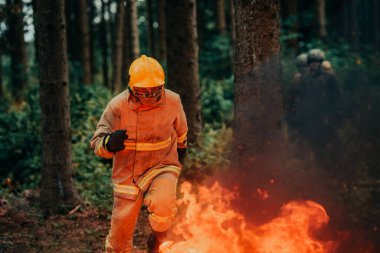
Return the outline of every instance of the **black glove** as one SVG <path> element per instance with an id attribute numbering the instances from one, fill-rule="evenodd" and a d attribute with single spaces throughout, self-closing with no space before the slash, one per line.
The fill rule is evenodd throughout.
<path id="1" fill-rule="evenodd" d="M 118 130 L 110 134 L 104 138 L 105 142 L 104 145 L 108 151 L 113 152 L 117 152 L 124 149 L 125 147 L 124 141 L 128 138 L 128 135 L 126 134 L 126 130 Z"/>
<path id="2" fill-rule="evenodd" d="M 186 157 L 186 153 L 187 149 L 185 148 L 177 148 L 178 158 L 180 163 L 183 165 Z"/>

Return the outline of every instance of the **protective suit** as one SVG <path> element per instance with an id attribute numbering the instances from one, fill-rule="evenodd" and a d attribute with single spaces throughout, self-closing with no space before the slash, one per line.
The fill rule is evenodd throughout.
<path id="1" fill-rule="evenodd" d="M 102 115 L 90 144 L 96 155 L 106 158 L 113 158 L 112 178 L 114 198 L 114 203 L 112 212 L 111 227 L 106 242 L 106 252 L 131 252 L 133 234 L 141 205 L 145 204 L 149 212 L 149 220 L 152 230 L 159 233 L 167 231 L 171 226 L 176 214 L 176 194 L 177 180 L 182 167 L 178 157 L 177 149 L 185 149 L 188 129 L 185 115 L 179 95 L 167 89 L 163 89 L 156 101 L 147 105 L 134 94 L 134 87 L 139 85 L 144 80 L 149 79 L 143 88 L 149 87 L 161 82 L 157 78 L 157 73 L 151 69 L 162 67 L 152 58 L 143 56 L 138 60 L 137 72 L 131 72 L 132 64 L 130 70 L 131 79 L 136 77 L 136 73 L 144 75 L 132 85 L 130 80 L 129 89 L 121 93 L 110 101 Z M 107 142 L 112 133 L 125 129 L 126 138 L 122 150 L 111 152 Z"/>

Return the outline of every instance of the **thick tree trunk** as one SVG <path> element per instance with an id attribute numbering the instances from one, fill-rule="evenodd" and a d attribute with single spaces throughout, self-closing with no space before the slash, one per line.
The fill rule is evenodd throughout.
<path id="1" fill-rule="evenodd" d="M 318 32 L 319 36 L 322 40 L 326 40 L 327 36 L 326 21 L 326 11 L 325 0 L 317 0 L 317 5 L 318 23 L 319 28 Z"/>
<path id="2" fill-rule="evenodd" d="M 165 63 L 166 61 L 166 28 L 165 9 L 165 4 L 166 0 L 157 0 L 158 21 L 159 27 L 158 26 L 159 40 L 159 60 L 162 62 L 160 63 Z"/>
<path id="3" fill-rule="evenodd" d="M 286 30 L 290 33 L 295 34 L 299 33 L 298 32 L 298 4 L 297 0 L 284 0 L 280 3 L 282 3 L 282 8 L 283 18 L 285 21 Z M 292 38 L 287 41 L 288 46 L 294 50 L 298 50 L 298 39 L 296 38 Z"/>
<path id="4" fill-rule="evenodd" d="M 147 23 L 148 27 L 147 31 L 148 31 L 147 35 L 148 45 L 148 54 L 153 57 L 155 58 L 156 56 L 155 44 L 155 40 L 153 24 L 153 0 L 147 0 L 147 13 L 148 21 Z"/>
<path id="5" fill-rule="evenodd" d="M 124 36 L 123 41 L 124 39 L 123 48 L 123 59 L 122 76 L 123 88 L 125 88 L 128 86 L 129 78 L 129 73 L 128 73 L 130 62 L 131 64 L 131 42 L 130 23 L 130 19 L 129 12 L 130 14 L 129 4 L 126 4 L 125 9 L 125 13 L 126 13 L 124 21 Z"/>
<path id="6" fill-rule="evenodd" d="M 217 0 L 217 23 L 218 33 L 221 35 L 225 34 L 226 30 L 226 26 L 225 9 L 225 1 L 223 0 Z"/>
<path id="7" fill-rule="evenodd" d="M 167 56 L 168 86 L 172 89 L 180 94 L 187 117 L 189 128 L 188 139 L 190 143 L 197 144 L 201 128 L 200 92 L 200 88 L 198 70 L 198 48 L 196 18 L 196 0 L 185 0 L 181 1 L 173 0 L 167 0 L 166 4 L 167 30 L 167 46 L 170 50 L 167 51 Z"/>
<path id="8" fill-rule="evenodd" d="M 22 101 L 23 94 L 27 81 L 27 59 L 26 48 L 24 38 L 24 26 L 22 9 L 23 7 L 22 0 L 7 0 L 8 12 L 9 10 L 8 23 L 9 30 L 8 37 L 11 62 L 11 89 L 12 97 L 18 102 Z"/>
<path id="9" fill-rule="evenodd" d="M 235 22 L 236 36 L 235 51 L 234 120 L 231 167 L 236 176 L 232 176 L 234 184 L 238 184 L 243 198 L 250 198 L 255 205 L 254 209 L 249 202 L 244 205 L 259 219 L 265 219 L 272 215 L 272 211 L 281 206 L 282 202 L 277 200 L 282 196 L 281 189 L 273 189 L 280 185 L 279 172 L 283 168 L 282 146 L 283 142 L 282 137 L 281 124 L 283 113 L 282 107 L 280 73 L 280 57 L 279 0 L 259 0 L 253 1 L 235 0 Z M 271 194 L 276 197 L 263 201 L 254 191 L 262 189 L 267 189 L 271 187 Z M 276 186 L 270 186 L 272 179 L 276 180 Z"/>
<path id="10" fill-rule="evenodd" d="M 67 62 L 66 41 L 66 28 L 64 12 L 64 0 L 38 0 L 38 12 L 37 14 L 40 51 L 39 50 L 40 68 L 40 100 L 42 117 L 41 121 L 42 125 L 42 160 L 41 193 L 41 208 L 48 214 L 57 212 L 61 204 L 73 206 L 80 202 L 79 197 L 73 182 L 71 142 L 70 121 L 70 114 L 69 91 Z"/>
<path id="11" fill-rule="evenodd" d="M 88 84 L 92 83 L 91 77 L 92 77 L 91 71 L 90 52 L 90 42 L 89 23 L 88 19 L 89 21 L 87 10 L 87 0 L 79 0 L 78 3 L 79 22 L 80 40 L 80 56 L 83 74 L 82 77 L 82 83 L 84 84 Z"/>
<path id="12" fill-rule="evenodd" d="M 109 35 L 107 27 L 107 23 L 105 19 L 106 7 L 106 5 L 105 0 L 102 0 L 101 3 L 102 3 L 101 8 L 101 23 L 100 28 L 101 32 L 99 33 L 101 46 L 102 54 L 102 64 L 103 82 L 106 87 L 109 87 L 109 75 L 108 54 L 108 35 Z"/>
<path id="13" fill-rule="evenodd" d="M 131 45 L 132 61 L 140 56 L 140 54 L 139 33 L 137 21 L 138 20 L 137 9 L 137 0 L 129 0 L 128 4 L 129 4 L 130 11 L 129 15 L 130 17 L 130 21 L 131 29 L 130 27 L 131 35 L 131 41 L 132 43 Z"/>
<path id="14" fill-rule="evenodd" d="M 114 40 L 113 61 L 113 87 L 115 92 L 118 93 L 121 91 L 122 87 L 122 67 L 123 61 L 122 57 L 123 55 L 123 51 L 124 27 L 123 29 L 124 23 L 125 9 L 124 4 L 124 0 L 118 0 L 117 3 L 117 11 L 116 15 L 115 34 Z"/>

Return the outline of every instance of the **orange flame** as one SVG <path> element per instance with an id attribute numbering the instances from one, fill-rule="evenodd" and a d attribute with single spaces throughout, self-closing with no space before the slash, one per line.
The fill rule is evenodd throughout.
<path id="1" fill-rule="evenodd" d="M 186 182 L 181 185 L 182 197 L 178 204 L 186 206 L 186 212 L 179 216 L 179 220 L 173 229 L 173 235 L 181 240 L 166 244 L 165 249 L 160 249 L 162 253 L 295 253 L 334 253 L 338 245 L 333 242 L 323 242 L 313 238 L 312 233 L 319 229 L 328 223 L 329 218 L 324 208 L 320 205 L 311 201 L 298 202 L 294 201 L 282 206 L 279 216 L 270 222 L 260 226 L 254 226 L 248 223 L 243 215 L 231 209 L 231 202 L 238 195 L 223 188 L 217 182 L 210 188 L 202 187 L 198 188 L 198 194 L 192 193 L 192 187 L 190 183 Z"/>

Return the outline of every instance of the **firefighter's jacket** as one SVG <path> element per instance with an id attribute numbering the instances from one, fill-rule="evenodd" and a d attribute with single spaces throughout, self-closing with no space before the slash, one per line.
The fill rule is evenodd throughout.
<path id="1" fill-rule="evenodd" d="M 178 159 L 177 148 L 186 148 L 186 141 L 188 128 L 185 115 L 179 95 L 167 89 L 165 89 L 161 98 L 155 105 L 149 106 L 141 105 L 135 97 L 127 90 L 114 97 L 108 104 L 100 119 L 93 137 L 90 142 L 91 147 L 94 151 L 96 155 L 105 158 L 113 158 L 112 179 L 114 190 L 114 195 L 124 198 L 135 199 L 141 189 L 144 193 L 148 188 L 151 181 L 158 175 L 165 172 L 170 172 L 178 176 L 181 169 L 181 165 Z M 117 130 L 127 130 L 128 139 L 125 142 L 125 149 L 115 153 L 109 152 L 104 145 L 104 139 L 107 133 L 111 133 Z"/>

